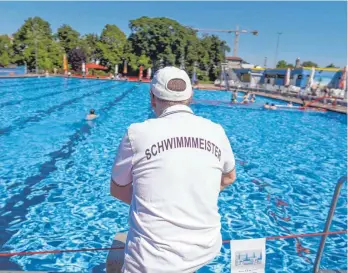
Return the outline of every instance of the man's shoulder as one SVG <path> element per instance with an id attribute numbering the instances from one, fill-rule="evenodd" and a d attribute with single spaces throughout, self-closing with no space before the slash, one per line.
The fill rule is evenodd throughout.
<path id="1" fill-rule="evenodd" d="M 200 116 L 196 116 L 195 114 L 196 120 L 196 121 L 201 123 L 202 125 L 206 126 L 207 129 L 213 129 L 216 133 L 216 131 L 223 132 L 224 132 L 224 130 L 222 126 L 220 124 L 213 121 L 209 119 Z"/>

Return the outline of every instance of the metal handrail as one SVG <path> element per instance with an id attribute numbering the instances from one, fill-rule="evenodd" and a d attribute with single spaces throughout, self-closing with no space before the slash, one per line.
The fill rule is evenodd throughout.
<path id="1" fill-rule="evenodd" d="M 320 264 L 326 241 L 327 235 L 328 237 L 327 232 L 329 231 L 335 211 L 337 203 L 338 198 L 342 187 L 345 181 L 346 183 L 347 179 L 347 176 L 342 176 L 338 181 L 336 185 L 335 191 L 333 196 L 329 212 L 327 218 L 324 230 L 323 233 L 326 235 L 323 235 L 320 243 L 315 261 L 313 271 L 313 273 L 318 273 Z"/>

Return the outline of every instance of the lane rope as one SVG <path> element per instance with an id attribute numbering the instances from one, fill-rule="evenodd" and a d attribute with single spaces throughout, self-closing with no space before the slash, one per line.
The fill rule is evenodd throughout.
<path id="1" fill-rule="evenodd" d="M 0 253 L 0 257 L 6 257 L 21 256 L 34 255 L 53 254 L 68 253 L 81 252 L 102 251 L 119 250 L 124 249 L 124 245 L 120 247 L 100 248 L 88 248 L 76 249 L 56 250 L 38 251 L 18 252 Z M 302 237 L 317 237 L 325 235 L 332 235 L 347 234 L 348 230 L 341 230 L 339 231 L 335 231 L 329 232 L 302 234 L 294 234 L 282 236 L 274 236 L 266 237 L 266 240 L 293 239 L 296 239 Z M 230 240 L 223 240 L 223 244 L 227 244 L 230 243 Z"/>

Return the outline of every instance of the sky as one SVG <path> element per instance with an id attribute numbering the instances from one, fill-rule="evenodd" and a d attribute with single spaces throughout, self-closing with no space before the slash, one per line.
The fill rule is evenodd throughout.
<path id="1" fill-rule="evenodd" d="M 301 61 L 313 61 L 324 67 L 332 63 L 342 68 L 347 63 L 347 2 L 257 2 L 0 2 L 0 34 L 14 34 L 28 17 L 39 16 L 48 21 L 54 32 L 63 24 L 68 24 L 82 34 L 91 33 L 96 33 L 100 34 L 105 24 L 115 24 L 129 36 L 130 31 L 128 25 L 130 20 L 143 16 L 154 17 L 167 17 L 175 20 L 184 25 L 198 28 L 219 29 L 235 29 L 237 25 L 242 29 L 259 31 L 259 35 L 244 34 L 240 35 L 238 55 L 248 62 L 259 65 L 263 65 L 266 56 L 268 67 L 274 66 L 278 33 L 281 32 L 279 44 L 278 60 L 283 59 L 290 63 L 295 63 L 295 58 L 300 57 Z M 225 33 L 214 33 L 228 42 L 232 51 L 226 55 L 232 55 L 234 35 Z"/>

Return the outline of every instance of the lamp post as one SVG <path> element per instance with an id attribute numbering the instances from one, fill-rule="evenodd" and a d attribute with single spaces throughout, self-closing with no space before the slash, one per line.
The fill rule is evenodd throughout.
<path id="1" fill-rule="evenodd" d="M 278 52 L 280 40 L 280 34 L 281 36 L 282 32 L 277 32 L 278 37 L 277 38 L 277 42 L 275 56 L 275 62 L 274 66 L 276 69 L 278 54 Z"/>

